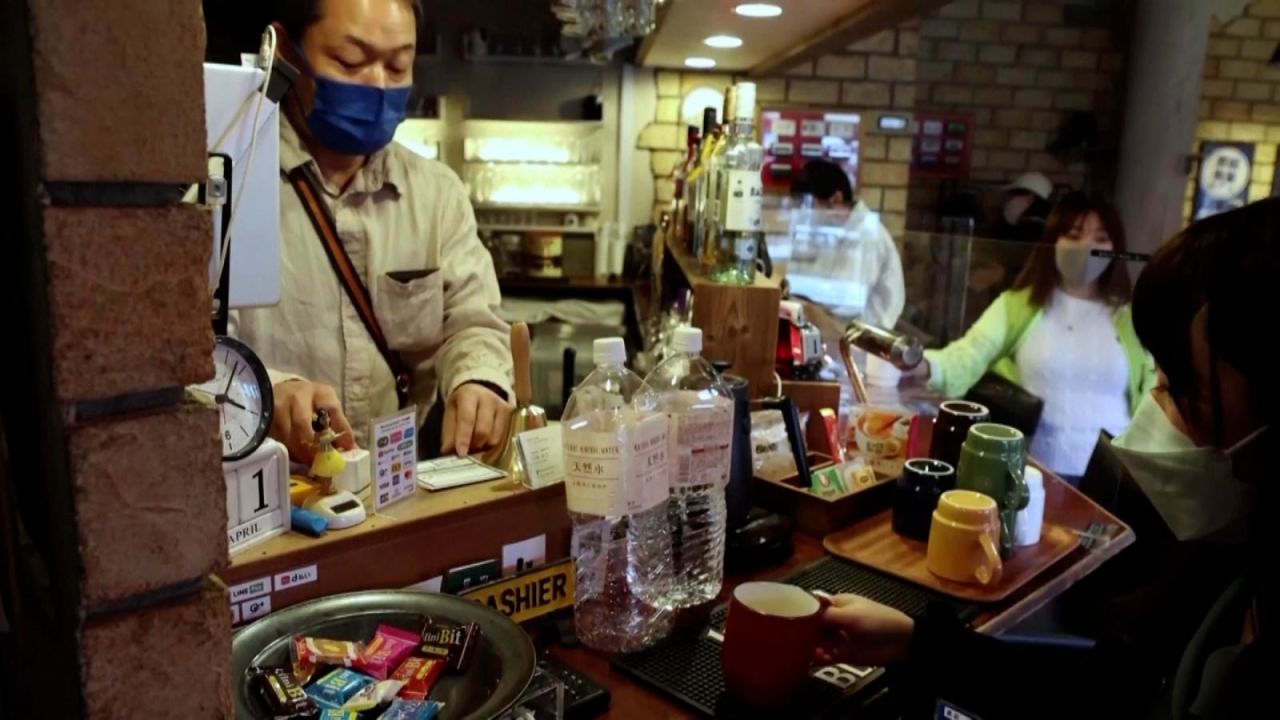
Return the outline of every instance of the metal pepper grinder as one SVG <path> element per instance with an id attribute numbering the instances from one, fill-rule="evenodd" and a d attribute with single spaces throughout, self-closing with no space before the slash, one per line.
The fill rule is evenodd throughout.
<path id="1" fill-rule="evenodd" d="M 486 457 L 486 462 L 506 473 L 511 482 L 518 485 L 525 483 L 527 474 L 515 440 L 516 436 L 525 431 L 547 426 L 546 414 L 543 408 L 532 404 L 532 391 L 529 329 L 526 323 L 518 321 L 511 325 L 510 343 L 513 361 L 516 407 L 508 427 L 507 436 Z"/>

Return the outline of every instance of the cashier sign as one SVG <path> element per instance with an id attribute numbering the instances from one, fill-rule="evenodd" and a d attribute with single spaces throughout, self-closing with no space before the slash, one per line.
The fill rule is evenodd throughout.
<path id="1" fill-rule="evenodd" d="M 572 606 L 575 592 L 574 569 L 572 560 L 566 559 L 554 564 L 545 566 L 464 592 L 462 597 L 481 603 L 504 614 L 519 623 Z"/>

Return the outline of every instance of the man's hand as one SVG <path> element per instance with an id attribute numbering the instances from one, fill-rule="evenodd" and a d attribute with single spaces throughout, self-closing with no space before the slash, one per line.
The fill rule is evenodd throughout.
<path id="1" fill-rule="evenodd" d="M 897 610 L 856 595 L 842 594 L 831 598 L 821 612 L 825 638 L 813 654 L 816 661 L 822 664 L 845 662 L 857 665 L 884 666 L 902 662 L 906 657 L 914 629 L 914 621 L 907 615 Z"/>
<path id="2" fill-rule="evenodd" d="M 301 379 L 292 379 L 274 385 L 274 411 L 270 432 L 270 436 L 286 445 L 291 457 L 296 461 L 310 464 L 317 450 L 312 422 L 316 409 L 325 408 L 329 413 L 332 430 L 340 434 L 333 444 L 341 450 L 355 449 L 355 443 L 349 423 L 342 410 L 336 391 L 330 386 Z"/>
<path id="3" fill-rule="evenodd" d="M 505 438 L 513 406 L 489 389 L 479 383 L 464 383 L 456 388 L 448 399 L 444 415 L 441 448 L 442 455 L 453 452 L 460 457 L 474 451 L 492 447 Z"/>

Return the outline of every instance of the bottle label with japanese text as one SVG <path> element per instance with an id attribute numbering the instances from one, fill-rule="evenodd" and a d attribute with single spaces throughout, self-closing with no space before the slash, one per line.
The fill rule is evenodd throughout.
<path id="1" fill-rule="evenodd" d="M 669 492 L 668 469 L 668 421 L 664 415 L 654 414 L 634 424 L 624 425 L 619 432 L 605 432 L 565 429 L 564 434 L 565 476 L 567 505 L 570 512 L 600 516 L 622 516 L 648 509 L 667 499 Z"/>
<path id="2" fill-rule="evenodd" d="M 617 433 L 585 430 L 570 430 L 566 428 L 563 434 L 566 500 L 569 511 L 599 516 L 618 515 L 625 513 L 626 498 L 623 492 L 621 446 Z"/>
<path id="3" fill-rule="evenodd" d="M 722 400 L 708 407 L 701 407 L 696 410 L 673 415 L 672 428 L 677 459 L 676 471 L 672 477 L 672 487 L 687 487 L 709 485 L 724 487 L 728 481 L 731 457 L 733 406 L 728 400 Z"/>
<path id="4" fill-rule="evenodd" d="M 626 514 L 647 510 L 667 500 L 670 492 L 669 445 L 669 419 L 665 414 L 656 413 L 635 424 L 624 427 L 624 475 L 627 488 L 627 499 Z"/>
<path id="5" fill-rule="evenodd" d="M 762 229 L 763 184 L 760 170 L 730 169 L 723 173 L 724 179 L 719 209 L 722 228 L 727 231 L 748 232 L 756 232 Z"/>

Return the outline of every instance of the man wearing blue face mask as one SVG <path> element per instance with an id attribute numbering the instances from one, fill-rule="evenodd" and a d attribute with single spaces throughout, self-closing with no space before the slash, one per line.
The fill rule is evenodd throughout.
<path id="1" fill-rule="evenodd" d="M 509 416 L 511 363 L 506 326 L 494 313 L 501 299 L 489 254 L 478 240 L 474 215 L 460 179 L 444 165 L 421 158 L 391 141 L 406 112 L 412 86 L 421 0 L 283 0 L 277 4 L 278 59 L 298 68 L 300 77 L 283 101 L 287 122 L 281 123 L 282 300 L 277 307 L 239 312 L 235 333 L 256 349 L 271 370 L 275 399 L 272 435 L 286 444 L 294 458 L 306 461 L 315 451 L 311 419 L 317 409 L 327 408 L 344 447 L 365 443 L 370 421 L 411 404 L 418 406 L 420 424 L 441 389 L 447 401 L 441 450 L 465 455 L 504 439 Z"/>

